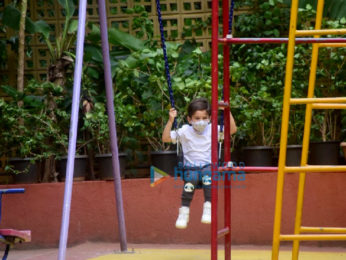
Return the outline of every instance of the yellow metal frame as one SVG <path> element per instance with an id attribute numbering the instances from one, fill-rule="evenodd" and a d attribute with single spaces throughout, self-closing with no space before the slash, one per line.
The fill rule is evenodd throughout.
<path id="1" fill-rule="evenodd" d="M 346 47 L 345 43 L 313 43 L 307 98 L 291 98 L 292 78 L 294 59 L 295 40 L 297 36 L 313 36 L 317 38 L 322 35 L 346 34 L 346 29 L 321 29 L 324 0 L 319 0 L 317 5 L 315 30 L 296 30 L 297 25 L 298 7 L 298 0 L 292 0 L 290 18 L 290 28 L 287 55 L 285 84 L 284 93 L 281 132 L 277 182 L 273 238 L 272 255 L 272 260 L 278 260 L 279 255 L 280 241 L 293 241 L 292 260 L 297 260 L 299 253 L 299 241 L 314 240 L 346 240 L 346 228 L 316 227 L 305 227 L 301 226 L 304 194 L 305 178 L 307 172 L 346 172 L 346 166 L 307 166 L 311 123 L 312 113 L 312 109 L 346 109 L 346 97 L 324 98 L 314 98 L 314 92 L 319 48 L 324 47 Z M 304 132 L 300 167 L 286 167 L 286 159 L 287 139 L 289 120 L 289 112 L 291 104 L 306 104 Z M 299 172 L 299 180 L 296 211 L 296 215 L 294 229 L 294 234 L 281 234 L 282 205 L 284 181 L 284 175 L 288 172 Z M 300 234 L 304 233 L 333 233 L 331 234 Z"/>

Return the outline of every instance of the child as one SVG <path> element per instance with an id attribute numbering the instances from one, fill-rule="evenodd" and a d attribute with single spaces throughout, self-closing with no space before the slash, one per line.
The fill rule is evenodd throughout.
<path id="1" fill-rule="evenodd" d="M 175 226 L 180 229 L 186 228 L 189 220 L 189 207 L 194 194 L 195 189 L 202 185 L 204 192 L 205 202 L 203 208 L 203 214 L 201 220 L 202 223 L 211 224 L 211 126 L 210 122 L 211 110 L 208 100 L 204 98 L 197 98 L 190 103 L 188 107 L 188 118 L 189 125 L 184 125 L 176 131 L 171 131 L 172 125 L 177 114 L 175 109 L 171 108 L 169 112 L 169 119 L 163 132 L 162 138 L 163 142 L 171 142 L 176 143 L 178 139 L 182 146 L 184 157 L 184 188 L 182 194 L 182 205 L 179 211 L 179 215 Z M 232 114 L 230 114 L 231 122 L 230 124 L 231 134 L 235 133 L 237 129 Z"/>

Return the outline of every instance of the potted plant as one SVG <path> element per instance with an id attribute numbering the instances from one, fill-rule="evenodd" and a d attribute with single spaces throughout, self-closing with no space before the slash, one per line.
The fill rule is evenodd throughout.
<path id="1" fill-rule="evenodd" d="M 98 26 L 91 22 L 88 24 L 90 31 L 86 38 L 85 55 L 85 66 L 83 70 L 83 101 L 90 107 L 89 111 L 84 111 L 84 117 L 81 119 L 83 127 L 82 131 L 85 139 L 88 143 L 85 147 L 89 157 L 90 167 L 93 168 L 93 160 L 95 157 L 95 168 L 98 168 L 101 179 L 108 179 L 113 178 L 112 172 L 108 166 L 111 165 L 110 142 L 108 126 L 108 117 L 106 113 L 104 77 L 102 53 L 100 41 L 100 30 Z M 138 126 L 142 124 L 137 115 L 140 108 L 133 95 L 129 85 L 126 85 L 132 80 L 128 78 L 122 78 L 121 80 L 115 79 L 114 94 L 114 104 L 117 128 L 118 146 L 120 151 L 125 151 L 126 153 L 120 152 L 119 156 L 122 176 L 125 177 L 125 159 L 128 154 L 132 156 L 134 154 L 139 142 L 143 137 Z M 109 40 L 113 47 L 111 51 L 111 57 L 112 74 L 116 76 L 116 71 L 122 65 L 126 64 L 125 60 L 132 51 L 137 51 L 144 48 L 144 41 L 137 38 L 129 34 L 122 32 L 115 28 L 109 28 Z M 137 11 L 141 13 L 142 7 L 139 7 Z M 151 33 L 146 30 L 147 37 Z"/>
<path id="2" fill-rule="evenodd" d="M 315 112 L 313 116 L 313 123 L 312 127 L 313 135 L 312 140 L 310 143 L 310 151 L 309 164 L 324 165 L 335 165 L 339 164 L 340 144 L 340 130 L 341 124 L 339 124 L 340 116 L 339 111 L 324 111 L 322 112 Z M 320 135 L 316 134 L 320 131 Z"/>
<path id="3" fill-rule="evenodd" d="M 323 164 L 336 165 L 339 163 L 340 145 L 342 138 L 342 131 L 345 127 L 342 114 L 343 111 L 339 109 L 331 110 L 318 110 L 314 111 L 312 121 L 312 141 L 310 145 L 310 153 L 309 164 Z M 345 95 L 344 88 L 345 83 L 343 69 L 345 50 L 342 48 L 322 48 L 319 52 L 319 62 L 317 71 L 316 88 L 315 92 L 317 97 L 340 97 Z M 325 25 L 334 28 L 342 28 L 342 21 L 336 21 L 327 21 Z"/>
<path id="4" fill-rule="evenodd" d="M 95 152 L 96 165 L 98 166 L 99 178 L 103 180 L 110 180 L 114 178 L 113 175 L 112 155 L 110 152 L 110 142 L 108 122 L 108 117 L 106 113 L 105 104 L 97 102 L 90 111 L 86 113 L 84 118 L 83 123 L 84 124 L 82 129 L 90 132 L 91 138 L 88 145 L 90 145 L 94 148 Z M 120 151 L 119 155 L 120 171 L 122 177 L 126 176 L 125 175 L 126 159 L 126 153 Z M 121 125 L 117 123 L 117 128 Z M 120 134 L 120 143 L 122 138 Z"/>
<path id="5" fill-rule="evenodd" d="M 75 12 L 75 7 L 72 0 L 59 1 L 65 16 L 65 21 L 62 32 L 58 35 L 52 36 L 55 32 L 48 23 L 42 20 L 33 22 L 28 16 L 26 20 L 27 28 L 27 33 L 38 33 L 41 41 L 45 43 L 50 57 L 50 62 L 47 68 L 47 79 L 46 86 L 48 86 L 48 82 L 53 84 L 56 86 L 64 86 L 66 81 L 66 75 L 69 68 L 73 61 L 72 55 L 68 52 L 72 50 L 75 41 L 78 24 L 78 21 L 72 19 Z M 56 178 L 56 161 L 55 163 L 56 155 L 53 147 L 55 146 L 55 136 L 48 136 L 42 137 L 44 140 L 43 146 L 49 147 L 48 152 L 41 153 L 42 165 L 40 168 L 42 171 L 41 181 L 49 181 Z M 54 90 L 48 88 L 44 95 L 45 116 L 47 120 L 41 121 L 41 124 L 47 122 L 48 122 L 55 126 L 58 125 L 57 117 L 59 118 L 58 112 L 58 105 L 56 102 L 56 96 L 54 96 Z M 5 10 L 4 19 L 3 23 L 16 31 L 19 17 L 20 17 L 19 12 L 14 6 Z M 65 94 L 69 91 L 64 88 Z M 44 151 L 45 147 L 41 150 Z"/>
<path id="6" fill-rule="evenodd" d="M 344 157 L 342 161 L 341 159 L 341 164 L 346 164 L 346 127 L 342 127 L 341 136 L 341 140 L 342 140 L 344 141 L 340 143 L 341 148 L 343 153 L 343 157 Z M 342 119 L 342 126 L 346 126 L 346 116 L 343 116 Z M 345 111 L 344 112 L 345 114 Z"/>
<path id="7" fill-rule="evenodd" d="M 135 117 L 139 124 L 136 132 L 132 132 L 140 139 L 145 139 L 150 145 L 155 152 L 164 153 L 174 153 L 165 151 L 168 147 L 161 142 L 160 132 L 162 133 L 164 123 L 162 118 L 164 113 L 164 108 L 168 106 L 167 96 L 163 96 L 165 80 L 162 70 L 164 69 L 163 62 L 160 58 L 160 49 L 149 49 L 134 50 L 128 58 L 120 62 L 115 70 L 115 80 L 117 83 L 115 91 L 117 97 L 126 105 L 135 104 L 132 108 L 127 111 L 123 111 L 118 114 L 122 116 L 124 112 L 127 113 L 127 117 Z M 155 166 L 163 168 L 160 164 Z"/>
<path id="8" fill-rule="evenodd" d="M 346 160 L 346 142 L 341 142 L 340 145 L 341 148 L 344 156 L 344 160 Z"/>
<path id="9" fill-rule="evenodd" d="M 239 111 L 240 119 L 237 136 L 239 136 L 243 145 L 267 145 L 278 147 L 280 138 L 281 117 L 282 113 L 282 100 L 284 85 L 287 45 L 276 46 L 260 45 L 241 45 L 237 46 L 232 46 L 231 53 L 233 62 L 231 74 L 233 83 L 236 87 L 235 91 L 239 93 L 239 100 L 252 106 L 245 105 L 245 109 Z M 250 32 L 257 37 L 278 37 L 288 34 L 289 14 L 289 5 L 280 3 L 276 1 L 259 3 L 257 12 L 250 15 L 239 15 L 235 24 L 236 37 L 247 37 Z M 286 165 L 296 165 L 300 164 L 301 154 L 301 150 L 304 122 L 304 115 L 300 106 L 290 106 L 290 115 L 286 161 Z M 295 63 L 293 68 L 292 97 L 299 98 L 306 97 L 306 93 L 307 81 L 309 72 L 306 68 L 309 66 L 311 57 L 311 47 L 306 45 L 297 45 L 295 52 Z M 313 21 L 315 16 L 312 11 L 312 7 L 308 5 L 305 10 L 300 10 L 305 13 L 299 17 L 299 25 L 304 27 L 298 29 L 311 29 L 306 27 L 313 26 Z M 274 23 L 266 21 L 269 14 L 271 21 L 278 21 Z M 269 97 L 276 99 L 271 105 Z M 263 101 L 262 103 L 256 103 L 256 100 Z M 260 89 L 267 88 L 264 92 Z M 243 107 L 240 103 L 238 107 Z M 258 118 L 258 114 L 263 115 Z"/>
<path id="10" fill-rule="evenodd" d="M 131 53 L 124 61 L 119 62 L 116 72 L 116 92 L 118 91 L 128 98 L 122 101 L 135 104 L 136 109 L 131 111 L 141 123 L 138 134 L 140 138 L 145 138 L 151 148 L 151 164 L 171 174 L 174 174 L 174 169 L 177 165 L 177 161 L 176 146 L 171 144 L 164 144 L 162 141 L 162 133 L 168 119 L 168 113 L 170 106 L 170 99 L 165 74 L 165 67 L 162 49 L 153 43 L 149 43 L 148 46 Z M 167 43 L 167 53 L 169 61 L 170 70 L 175 107 L 178 111 L 178 126 L 182 123 L 186 117 L 186 107 L 193 98 L 204 96 L 209 98 L 211 89 L 210 68 L 210 53 L 204 53 L 199 49 L 195 43 L 187 42 L 182 45 L 179 44 Z"/>
<path id="11" fill-rule="evenodd" d="M 1 156 L 6 160 L 2 160 L 4 172 L 7 173 L 4 177 L 8 176 L 7 179 L 12 180 L 17 183 L 37 182 L 37 172 L 36 165 L 33 158 L 32 159 L 33 154 L 30 154 L 33 139 L 24 128 L 18 125 L 18 121 L 20 117 L 25 116 L 23 109 L 18 107 L 18 105 L 14 102 L 7 102 L 3 99 L 0 99 L 0 125 L 2 130 L 0 134 L 1 143 L 0 146 Z M 26 158 L 17 158 L 22 156 L 26 156 Z M 29 153 L 31 157 L 28 157 Z"/>
<path id="12" fill-rule="evenodd" d="M 274 145 L 278 144 L 282 102 L 281 95 L 277 89 L 281 83 L 277 81 L 277 74 L 271 72 L 271 68 L 268 64 L 268 60 L 273 59 L 274 53 L 261 53 L 263 60 L 260 66 L 252 64 L 243 64 L 236 62 L 231 67 L 232 80 L 236 82 L 234 93 L 231 100 L 232 111 L 236 118 L 239 125 L 237 135 L 242 145 L 242 161 L 248 166 L 269 166 L 273 165 Z M 260 76 L 260 80 L 256 79 Z"/>
<path id="13" fill-rule="evenodd" d="M 5 147 L 3 151 L 7 152 L 8 157 L 20 157 L 10 159 L 7 169 L 16 173 L 15 178 L 16 182 L 23 182 L 28 180 L 19 180 L 20 177 L 27 179 L 31 174 L 23 174 L 30 170 L 34 176 L 34 182 L 39 181 L 44 181 L 40 172 L 40 164 L 42 160 L 56 153 L 66 142 L 66 138 L 61 135 L 60 129 L 56 123 L 48 116 L 48 112 L 45 105 L 45 91 L 49 89 L 56 92 L 56 97 L 62 88 L 51 83 L 39 83 L 33 80 L 28 83 L 25 89 L 25 93 L 22 93 L 9 86 L 2 86 L 3 91 L 7 93 L 11 98 L 11 100 L 2 102 L 2 121 L 4 130 L 2 133 Z M 20 100 L 23 105 L 19 107 L 17 104 Z M 51 139 L 52 143 L 47 143 L 47 139 Z M 63 120 L 60 120 L 60 125 L 63 124 Z"/>
<path id="14" fill-rule="evenodd" d="M 289 125 L 287 145 L 286 158 L 286 165 L 289 166 L 299 166 L 301 162 L 302 148 L 302 143 L 304 128 L 304 110 L 298 107 L 292 107 L 290 111 L 290 121 Z"/>

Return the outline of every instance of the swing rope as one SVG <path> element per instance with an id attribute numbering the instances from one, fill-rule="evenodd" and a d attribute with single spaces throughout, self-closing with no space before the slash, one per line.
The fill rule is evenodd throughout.
<path id="1" fill-rule="evenodd" d="M 165 40 L 163 24 L 161 12 L 160 0 L 156 0 L 156 3 L 158 18 L 159 25 L 160 27 L 161 43 L 163 51 L 165 66 L 165 71 L 169 94 L 171 106 L 173 108 L 175 108 L 174 96 L 173 95 L 172 85 L 168 61 L 166 44 Z M 231 4 L 229 18 L 229 27 L 228 34 L 231 35 L 232 33 L 233 14 L 234 8 L 234 0 L 231 0 Z M 221 114 L 220 131 L 222 134 L 223 132 L 224 120 L 223 113 Z M 173 127 L 175 130 L 177 127 L 176 117 L 174 120 Z M 177 152 L 179 155 L 179 144 L 177 144 Z M 222 141 L 220 137 L 220 150 L 221 148 L 221 144 L 223 139 L 222 137 Z M 219 156 L 221 156 L 220 153 L 219 151 Z"/>
<path id="2" fill-rule="evenodd" d="M 175 105 L 173 93 L 171 79 L 170 73 L 168 60 L 167 53 L 166 45 L 165 40 L 164 31 L 162 19 L 160 3 L 160 0 L 156 0 L 157 12 L 158 16 L 158 20 L 160 28 L 161 39 L 161 43 L 163 51 L 165 66 L 166 79 L 167 81 L 169 94 L 171 106 L 173 108 L 175 108 Z M 177 123 L 175 118 L 173 125 L 174 130 L 175 129 L 177 128 Z"/>
<path id="3" fill-rule="evenodd" d="M 174 99 L 172 86 L 170 73 L 166 46 L 164 34 L 164 30 L 163 25 L 161 11 L 160 0 L 156 0 L 156 3 L 158 18 L 159 25 L 160 27 L 161 43 L 163 51 L 165 66 L 165 70 L 167 83 L 168 87 L 169 95 L 171 106 L 173 108 L 175 108 L 175 104 Z M 177 122 L 175 117 L 173 124 L 173 129 L 175 129 L 177 136 L 177 153 L 179 164 L 180 165 L 181 164 L 182 166 L 183 162 L 182 149 L 180 149 L 179 138 L 177 128 Z"/>
<path id="4" fill-rule="evenodd" d="M 231 0 L 231 4 L 229 16 L 229 23 L 228 34 L 231 35 L 232 35 L 232 26 L 233 20 L 234 4 L 234 0 Z"/>

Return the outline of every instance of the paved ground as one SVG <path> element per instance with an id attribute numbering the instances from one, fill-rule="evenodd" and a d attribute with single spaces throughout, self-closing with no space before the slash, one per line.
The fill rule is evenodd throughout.
<path id="1" fill-rule="evenodd" d="M 119 254 L 117 250 L 119 250 L 119 245 L 112 243 L 103 243 L 90 242 L 75 246 L 67 249 L 66 260 L 131 260 L 135 259 L 142 260 L 206 260 L 210 259 L 209 245 L 167 245 L 129 244 L 128 247 L 130 252 L 126 254 Z M 302 247 L 299 260 L 346 260 L 346 248 L 336 247 Z M 232 260 L 270 260 L 271 254 L 271 246 L 232 246 Z M 29 250 L 12 250 L 7 260 L 56 260 L 58 252 L 57 248 L 51 249 Z M 280 260 L 287 260 L 291 259 L 291 255 L 290 248 L 282 246 L 280 253 Z M 219 259 L 223 259 L 223 251 L 219 249 Z"/>

